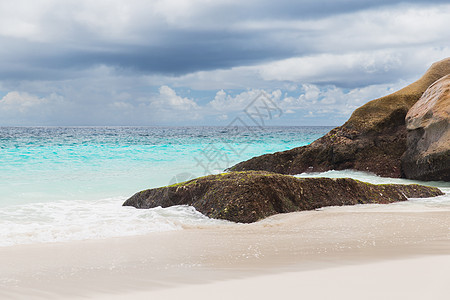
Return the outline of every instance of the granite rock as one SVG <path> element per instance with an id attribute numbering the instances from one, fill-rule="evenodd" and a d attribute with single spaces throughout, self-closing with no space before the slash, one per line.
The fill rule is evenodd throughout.
<path id="1" fill-rule="evenodd" d="M 433 180 L 450 181 L 450 74 L 433 83 L 416 103 L 409 111 L 406 117 L 407 135 L 407 149 L 402 158 L 402 166 L 405 177 L 420 180 Z"/>
<path id="2" fill-rule="evenodd" d="M 405 177 L 402 167 L 401 158 L 407 148 L 407 132 L 405 120 L 406 115 L 410 109 L 419 99 L 428 87 L 434 82 L 450 73 L 450 57 L 441 61 L 434 63 L 420 79 L 406 87 L 390 95 L 371 101 L 354 111 L 349 120 L 343 125 L 334 129 L 309 145 L 281 152 L 259 156 L 237 164 L 229 169 L 230 171 L 262 170 L 284 174 L 297 174 L 307 172 L 321 172 L 329 170 L 336 170 L 351 169 L 371 172 L 381 176 L 390 177 Z"/>

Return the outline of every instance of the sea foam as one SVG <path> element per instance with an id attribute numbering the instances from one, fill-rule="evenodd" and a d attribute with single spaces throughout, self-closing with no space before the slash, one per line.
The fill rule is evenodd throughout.
<path id="1" fill-rule="evenodd" d="M 450 182 L 428 182 L 418 181 L 400 178 L 390 178 L 378 176 L 372 173 L 350 170 L 343 170 L 339 171 L 335 170 L 324 172 L 296 174 L 295 176 L 299 178 L 310 177 L 346 178 L 346 177 L 374 184 L 418 184 L 437 187 L 446 194 L 441 196 L 429 198 L 411 198 L 406 201 L 393 203 L 388 205 L 384 204 L 365 204 L 353 206 L 331 207 L 322 208 L 321 210 L 351 211 L 356 212 L 356 211 L 365 212 L 371 211 L 376 212 L 396 212 L 394 211 L 403 212 L 439 211 L 450 211 Z"/>
<path id="2" fill-rule="evenodd" d="M 185 206 L 176 206 L 167 208 L 139 209 L 121 206 L 125 198 L 116 198 L 96 201 L 61 201 L 42 203 L 36 203 L 6 207 L 0 210 L 0 246 L 8 246 L 22 244 L 69 241 L 141 235 L 157 232 L 180 230 L 185 227 L 218 225 L 228 223 L 224 221 L 210 219 L 198 212 L 193 207 Z"/>

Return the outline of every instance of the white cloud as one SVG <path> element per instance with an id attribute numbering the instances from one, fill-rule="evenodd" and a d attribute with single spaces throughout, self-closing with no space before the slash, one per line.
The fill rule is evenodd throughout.
<path id="1" fill-rule="evenodd" d="M 200 118 L 201 107 L 192 99 L 180 96 L 171 88 L 167 86 L 161 86 L 156 94 L 134 100 L 129 99 L 130 95 L 113 91 L 102 94 L 98 91 L 90 89 L 78 91 L 77 98 L 69 101 L 62 96 L 53 93 L 49 95 L 42 97 L 27 93 L 14 91 L 7 93 L 0 101 L 0 125 L 45 125 L 54 123 L 60 125 L 77 125 L 80 120 L 84 120 L 84 124 L 93 125 L 109 124 L 107 125 L 139 124 L 145 120 L 144 124 L 151 125 L 157 120 L 161 122 L 181 122 Z M 72 89 L 64 91 L 72 94 Z"/>
<path id="2" fill-rule="evenodd" d="M 285 111 L 293 112 L 296 111 L 306 111 L 309 116 L 326 115 L 339 115 L 341 120 L 345 120 L 357 108 L 369 101 L 389 94 L 399 89 L 406 84 L 404 83 L 381 85 L 373 85 L 361 88 L 357 88 L 346 91 L 335 86 L 329 86 L 324 88 L 314 85 L 307 84 L 302 86 L 299 91 L 299 95 L 296 97 L 291 96 L 285 97 L 279 101 L 278 105 Z"/>
<path id="3" fill-rule="evenodd" d="M 207 108 L 211 108 L 213 112 L 216 111 L 221 113 L 226 112 L 239 112 L 244 110 L 249 104 L 263 93 L 263 92 L 267 94 L 271 99 L 275 101 L 279 100 L 282 94 L 280 90 L 276 90 L 272 92 L 268 92 L 261 89 L 254 89 L 242 92 L 234 96 L 228 94 L 223 90 L 218 91 L 215 96 L 214 99 L 207 104 Z"/>
<path id="4" fill-rule="evenodd" d="M 366 87 L 347 90 L 333 86 L 321 87 L 317 85 L 309 84 L 301 85 L 296 91 L 289 91 L 290 95 L 284 93 L 279 89 L 271 91 L 260 89 L 249 90 L 235 95 L 229 94 L 223 90 L 218 91 L 213 100 L 201 108 L 205 115 L 212 115 L 216 114 L 219 118 L 224 113 L 241 113 L 256 98 L 262 93 L 268 95 L 273 102 L 286 114 L 296 114 L 305 115 L 309 117 L 329 118 L 330 115 L 334 121 L 344 122 L 356 108 L 373 99 L 387 95 L 403 87 L 407 83 L 403 82 L 402 83 L 382 85 L 371 85 Z"/>
<path id="5" fill-rule="evenodd" d="M 65 113 L 70 109 L 70 104 L 61 96 L 54 93 L 46 96 L 47 97 L 40 97 L 25 92 L 11 91 L 2 98 L 0 100 L 0 122 L 3 124 L 24 125 L 31 125 L 50 124 L 56 119 L 53 117 L 64 117 Z"/>
<path id="6" fill-rule="evenodd" d="M 126 108 L 122 101 L 114 103 L 115 107 L 120 106 L 124 107 L 123 111 L 127 113 L 127 115 L 134 115 L 134 121 L 145 120 L 151 123 L 143 123 L 146 124 L 153 124 L 155 120 L 162 124 L 173 123 L 182 123 L 186 121 L 198 120 L 202 118 L 201 107 L 192 99 L 178 95 L 171 87 L 164 85 L 158 89 L 158 93 L 136 99 L 132 107 L 128 106 Z"/>
<path id="7" fill-rule="evenodd" d="M 292 58 L 263 65 L 259 67 L 259 72 L 263 80 L 271 81 L 269 80 L 300 82 L 315 82 L 315 83 L 336 81 L 337 79 L 346 77 L 353 81 L 356 79 L 348 76 L 354 77 L 363 74 L 370 74 L 378 72 L 388 72 L 393 69 L 401 67 L 401 62 L 397 54 L 386 51 L 379 52 L 354 53 L 338 54 L 322 54 L 311 56 Z"/>
<path id="8" fill-rule="evenodd" d="M 217 91 L 210 101 L 200 105 L 196 99 L 180 96 L 173 88 L 164 85 L 159 88 L 157 93 L 131 101 L 128 94 L 111 92 L 105 95 L 102 101 L 95 104 L 84 101 L 68 101 L 62 96 L 53 94 L 43 97 L 39 97 L 26 93 L 14 91 L 7 94 L 0 101 L 0 123 L 5 124 L 22 125 L 45 125 L 50 124 L 67 125 L 78 124 L 77 120 L 83 119 L 89 125 L 109 124 L 107 125 L 142 124 L 148 125 L 157 124 L 189 124 L 193 121 L 200 122 L 212 118 L 222 121 L 230 120 L 235 116 L 243 113 L 244 109 L 262 93 L 268 95 L 275 104 L 286 114 L 286 118 L 306 117 L 310 120 L 316 118 L 315 125 L 321 118 L 327 124 L 337 125 L 343 123 L 350 115 L 353 110 L 370 100 L 386 95 L 403 87 L 406 83 L 402 82 L 397 84 L 375 85 L 347 90 L 334 86 L 322 87 L 318 85 L 310 84 L 299 85 L 296 90 L 284 90 L 252 89 L 238 93 L 221 90 Z M 85 91 L 81 91 L 79 97 L 97 99 L 97 94 L 86 96 Z M 285 124 L 282 117 L 278 121 Z M 298 121 L 294 125 L 305 124 Z"/>
<path id="9" fill-rule="evenodd" d="M 191 99 L 184 97 L 179 96 L 173 89 L 165 85 L 164 85 L 159 88 L 159 93 L 156 97 L 151 99 L 151 107 L 165 110 L 186 111 L 190 111 L 195 110 L 199 108 L 196 102 Z"/>
<path id="10" fill-rule="evenodd" d="M 0 101 L 0 110 L 16 113 L 26 113 L 26 112 L 49 102 L 49 100 L 25 93 L 21 93 L 16 91 L 13 91 L 6 94 Z"/>
<path id="11" fill-rule="evenodd" d="M 268 95 L 273 102 L 286 114 L 296 114 L 310 118 L 319 118 L 332 122 L 336 125 L 345 121 L 356 108 L 373 99 L 387 95 L 404 86 L 405 82 L 396 84 L 378 85 L 371 85 L 366 87 L 347 90 L 334 86 L 321 87 L 317 85 L 309 84 L 304 84 L 294 91 L 289 91 L 289 95 L 284 93 L 279 89 L 271 91 L 262 89 L 256 89 L 245 91 L 235 95 L 229 94 L 223 90 L 218 91 L 213 100 L 202 108 L 204 116 L 215 115 L 220 118 L 224 112 L 228 114 L 233 113 L 237 114 L 242 113 L 247 106 L 262 93 Z"/>

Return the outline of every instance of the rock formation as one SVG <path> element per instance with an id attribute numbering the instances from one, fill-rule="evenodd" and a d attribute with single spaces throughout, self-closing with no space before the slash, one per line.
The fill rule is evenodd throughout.
<path id="1" fill-rule="evenodd" d="M 406 117 L 407 135 L 407 149 L 402 158 L 402 167 L 406 177 L 421 180 L 435 180 L 450 181 L 450 75 L 447 75 L 434 83 L 428 88 L 419 100 L 409 111 Z"/>
<path id="2" fill-rule="evenodd" d="M 405 117 L 410 108 L 417 102 L 427 88 L 435 81 L 450 73 L 450 57 L 432 65 L 428 70 L 419 80 L 404 88 L 390 95 L 371 101 L 354 111 L 349 120 L 343 125 L 332 130 L 326 135 L 307 146 L 295 148 L 287 151 L 255 157 L 247 161 L 242 162 L 230 168 L 231 171 L 255 170 L 262 170 L 286 174 L 297 174 L 305 172 L 318 172 L 332 170 L 352 169 L 372 172 L 381 176 L 392 177 L 405 177 L 401 165 L 401 157 L 406 150 L 406 140 L 407 132 L 405 122 Z"/>
<path id="3" fill-rule="evenodd" d="M 146 190 L 137 193 L 127 200 L 123 205 L 139 208 L 167 207 L 175 205 L 190 205 L 194 207 L 200 212 L 212 218 L 224 219 L 236 222 L 248 223 L 257 221 L 274 214 L 316 209 L 321 207 L 347 205 L 363 203 L 389 203 L 407 200 L 407 197 L 429 197 L 442 195 L 440 189 L 418 185 L 398 185 L 394 184 L 380 185 L 374 185 L 347 178 L 336 179 L 324 178 L 298 178 L 291 176 L 259 171 L 248 171 L 246 172 L 234 172 L 207 176 L 165 187 Z"/>

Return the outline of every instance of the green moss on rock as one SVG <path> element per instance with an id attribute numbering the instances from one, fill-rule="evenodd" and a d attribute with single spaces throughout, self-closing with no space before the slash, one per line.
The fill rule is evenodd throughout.
<path id="1" fill-rule="evenodd" d="M 316 209 L 321 207 L 330 206 L 351 205 L 365 203 L 388 203 L 407 200 L 407 197 L 430 197 L 443 194 L 439 189 L 417 185 L 398 185 L 394 184 L 380 185 L 375 185 L 347 178 L 298 178 L 291 176 L 259 171 L 247 171 L 245 172 L 234 172 L 207 176 L 170 186 L 146 190 L 135 194 L 125 202 L 123 206 L 133 206 L 137 208 L 169 207 L 175 205 L 190 205 L 209 217 L 245 223 L 254 222 L 274 214 Z"/>

